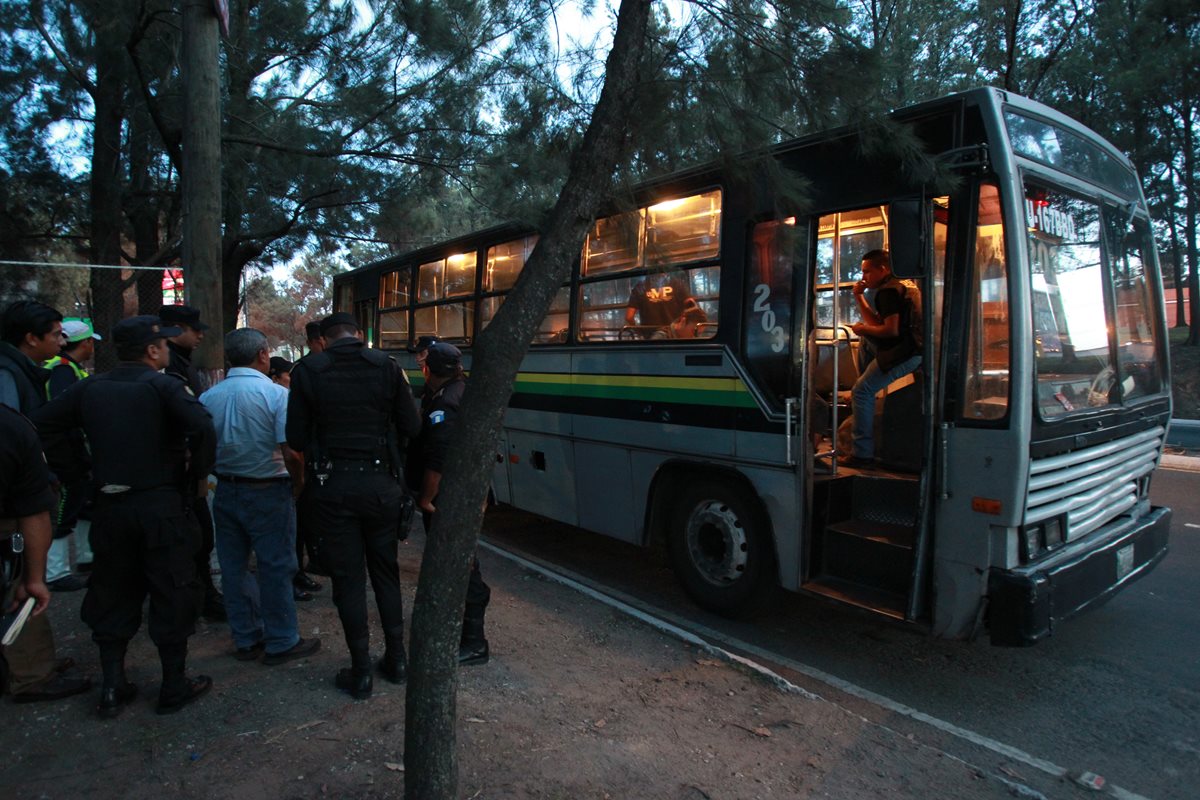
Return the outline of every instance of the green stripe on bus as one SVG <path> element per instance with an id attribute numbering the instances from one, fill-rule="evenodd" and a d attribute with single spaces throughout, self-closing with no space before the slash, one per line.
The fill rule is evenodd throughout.
<path id="1" fill-rule="evenodd" d="M 651 376 L 571 375 L 547 373 L 520 373 L 513 390 L 531 394 L 612 399 L 626 399 L 752 408 L 756 405 L 745 384 L 737 378 L 700 378 Z"/>
<path id="2" fill-rule="evenodd" d="M 519 373 L 515 381 L 514 392 L 543 395 L 670 402 L 731 407 L 756 408 L 756 403 L 743 381 L 733 377 L 709 378 L 670 376 L 591 375 L 547 373 Z M 414 386 L 423 386 L 424 380 L 420 370 L 408 370 L 410 381 Z"/>

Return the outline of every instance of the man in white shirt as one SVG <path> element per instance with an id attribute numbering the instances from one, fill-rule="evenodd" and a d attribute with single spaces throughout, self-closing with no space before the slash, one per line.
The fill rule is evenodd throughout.
<path id="1" fill-rule="evenodd" d="M 311 655 L 320 648 L 320 640 L 300 638 L 291 582 L 298 569 L 295 554 L 296 525 L 294 499 L 303 485 L 303 457 L 288 448 L 285 433 L 288 391 L 268 378 L 270 355 L 266 335 L 249 327 L 230 332 L 225 338 L 225 353 L 232 367 L 224 380 L 205 392 L 199 399 L 211 413 L 218 438 L 216 473 L 218 481 L 214 503 L 216 549 L 222 572 L 228 617 L 238 660 L 255 660 L 263 653 L 263 664 L 274 665 Z M 245 581 L 250 551 L 256 555 L 259 603 L 254 603 L 253 582 Z"/>

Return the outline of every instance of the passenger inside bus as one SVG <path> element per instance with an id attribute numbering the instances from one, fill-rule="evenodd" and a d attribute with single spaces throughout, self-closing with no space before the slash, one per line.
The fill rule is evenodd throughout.
<path id="1" fill-rule="evenodd" d="M 911 281 L 903 281 L 892 275 L 889 251 L 876 249 L 866 253 L 862 260 L 862 279 L 855 284 L 853 291 L 863 321 L 851 325 L 851 331 L 872 344 L 875 351 L 875 359 L 865 366 L 854 385 L 852 392 L 853 416 L 853 452 L 839 457 L 839 464 L 857 467 L 873 465 L 875 457 L 874 426 L 876 394 L 894 381 L 912 373 L 921 365 L 920 326 L 921 303 L 919 288 Z M 875 291 L 870 301 L 865 293 L 868 288 Z"/>
<path id="2" fill-rule="evenodd" d="M 631 290 L 625 314 L 626 328 L 634 330 L 640 337 L 650 339 L 685 338 L 696 338 L 698 327 L 707 321 L 707 316 L 692 295 L 685 275 L 676 272 L 648 275 L 635 283 Z"/>

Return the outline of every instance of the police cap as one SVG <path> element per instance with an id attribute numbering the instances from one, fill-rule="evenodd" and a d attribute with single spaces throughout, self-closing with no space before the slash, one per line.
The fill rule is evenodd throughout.
<path id="1" fill-rule="evenodd" d="M 354 316 L 348 312 L 336 312 L 321 320 L 320 325 L 320 335 L 325 336 L 331 328 L 342 326 L 349 326 L 353 328 L 357 331 L 359 328 Z"/>
<path id="2" fill-rule="evenodd" d="M 445 342 L 438 342 L 429 346 L 425 364 L 432 374 L 442 376 L 453 374 L 461 365 L 461 351 L 453 345 Z"/>
<path id="3" fill-rule="evenodd" d="M 163 326 L 161 318 L 151 315 L 139 315 L 124 319 L 117 323 L 112 330 L 112 340 L 118 348 L 125 346 L 142 346 L 157 340 L 176 336 L 182 333 L 182 329 L 172 326 Z"/>
<path id="4" fill-rule="evenodd" d="M 272 356 L 269 361 L 269 376 L 273 378 L 291 371 L 293 367 L 293 362 L 280 356 Z"/>
<path id="5" fill-rule="evenodd" d="M 418 338 L 415 344 L 408 347 L 408 351 L 412 353 L 419 353 L 423 351 L 428 350 L 431 346 L 439 341 L 437 335 L 425 335 Z"/>
<path id="6" fill-rule="evenodd" d="M 208 330 L 210 326 L 200 321 L 200 312 L 192 307 L 185 305 L 165 305 L 161 308 L 159 316 L 163 323 L 177 326 L 181 324 L 186 325 L 196 331 L 203 331 Z"/>

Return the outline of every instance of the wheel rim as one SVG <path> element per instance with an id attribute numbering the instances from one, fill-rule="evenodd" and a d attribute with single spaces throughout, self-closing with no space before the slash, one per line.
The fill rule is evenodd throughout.
<path id="1" fill-rule="evenodd" d="M 685 537 L 690 559 L 700 576 L 710 583 L 719 586 L 727 586 L 735 582 L 744 575 L 749 553 L 747 534 L 735 511 L 727 504 L 717 500 L 706 500 L 696 505 L 689 516 L 685 528 Z"/>

